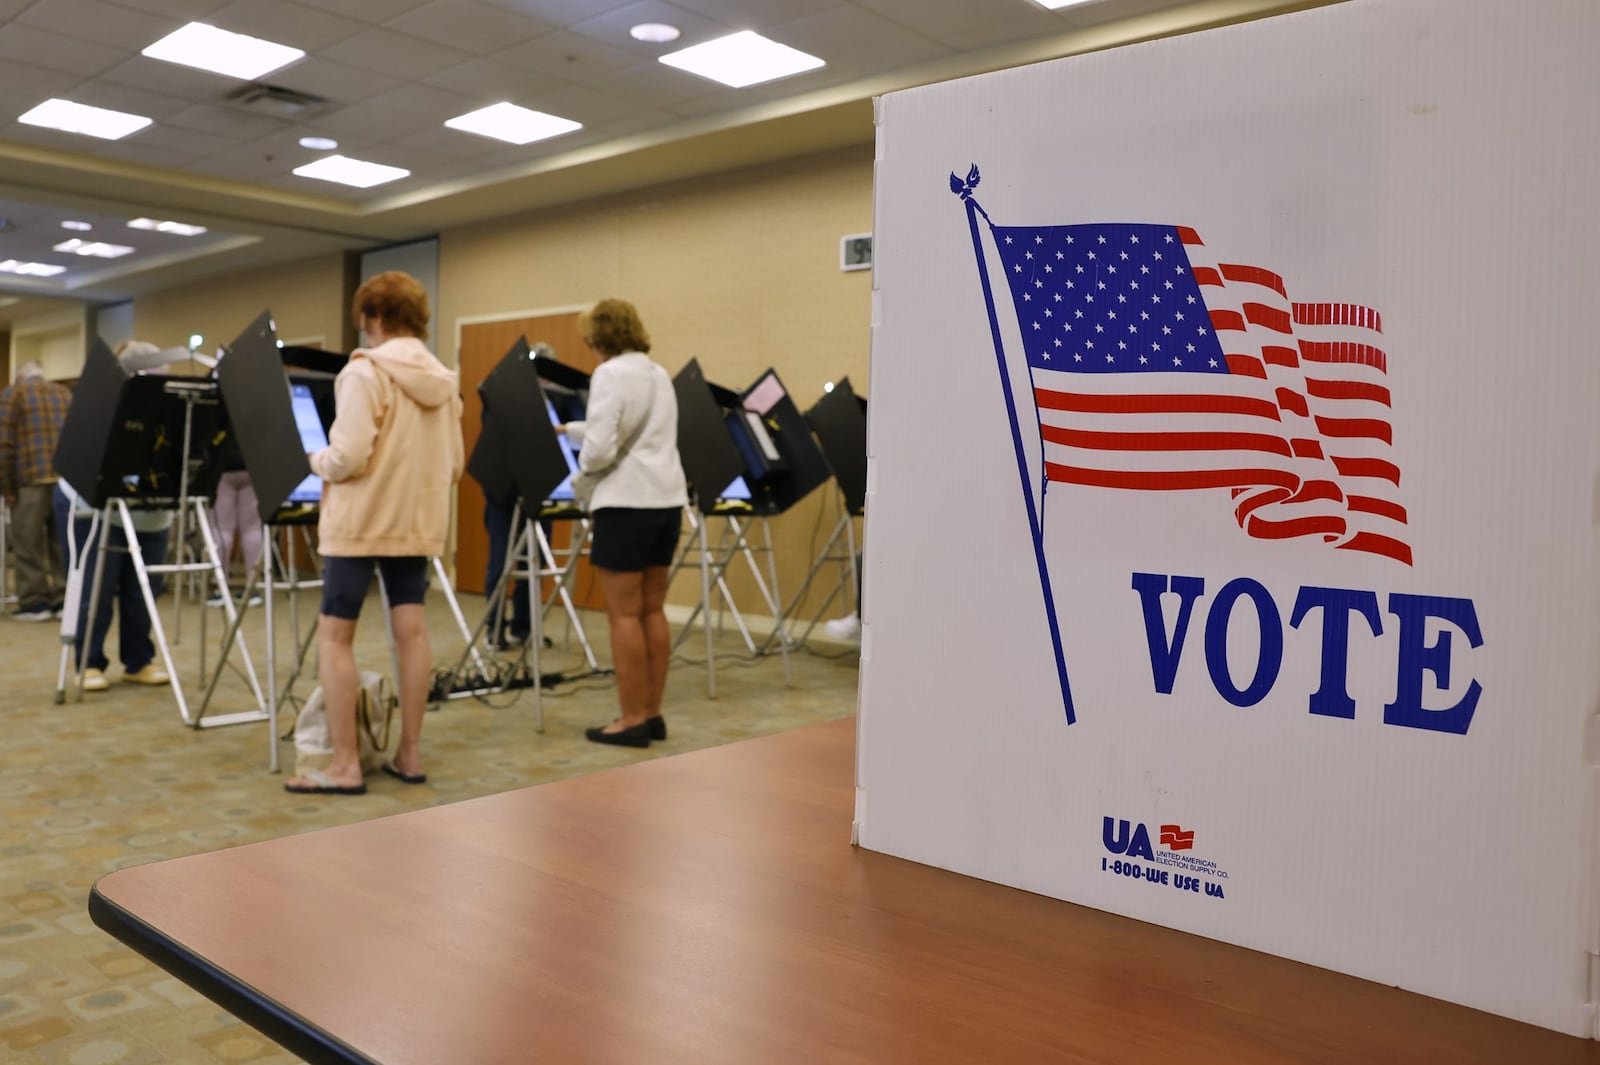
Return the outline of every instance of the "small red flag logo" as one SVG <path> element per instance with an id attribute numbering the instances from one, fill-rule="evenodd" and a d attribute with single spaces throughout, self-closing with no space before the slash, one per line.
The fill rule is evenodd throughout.
<path id="1" fill-rule="evenodd" d="M 1172 850 L 1177 851 L 1193 849 L 1195 834 L 1193 830 L 1185 831 L 1179 825 L 1171 824 L 1164 824 L 1159 827 L 1159 835 L 1160 843 Z"/>

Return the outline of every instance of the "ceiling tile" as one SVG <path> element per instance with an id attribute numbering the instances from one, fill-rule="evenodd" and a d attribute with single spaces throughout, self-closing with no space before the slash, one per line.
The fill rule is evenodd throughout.
<path id="1" fill-rule="evenodd" d="M 429 0 L 318 0 L 317 6 L 331 13 L 359 20 L 371 24 L 381 24 L 394 17 L 424 4 Z"/>
<path id="2" fill-rule="evenodd" d="M 974 51 L 990 47 L 1034 40 L 1045 39 L 1070 32 L 1072 25 L 1041 9 L 1037 14 L 1024 14 L 1018 17 L 992 20 L 966 29 L 937 32 L 928 31 L 927 35 L 960 51 Z"/>
<path id="3" fill-rule="evenodd" d="M 665 106 L 673 114 L 688 118 L 700 118 L 729 112 L 754 102 L 750 97 L 738 94 L 736 90 L 723 89 L 684 99 L 675 101 Z M 706 81 L 704 84 L 709 88 L 714 84 Z"/>
<path id="4" fill-rule="evenodd" d="M 14 23 L 0 26 L 0 62 L 5 63 L 7 80 L 16 77 L 8 69 L 13 62 L 20 62 L 83 77 L 93 77 L 114 66 L 123 59 L 124 53 L 117 49 L 67 37 L 51 32 Z"/>
<path id="5" fill-rule="evenodd" d="M 658 62 L 646 62 L 622 71 L 607 75 L 587 83 L 590 88 L 633 100 L 638 107 L 656 107 L 704 95 L 711 83 L 699 77 Z"/>
<path id="6" fill-rule="evenodd" d="M 573 25 L 572 31 L 651 60 L 690 44 L 712 39 L 729 34 L 743 26 L 710 18 L 663 0 L 639 0 L 618 9 L 586 19 Z M 683 33 L 679 40 L 665 44 L 636 41 L 629 34 L 630 28 L 641 23 L 663 23 L 677 27 Z"/>
<path id="7" fill-rule="evenodd" d="M 206 20 L 219 28 L 260 38 L 308 51 L 316 51 L 368 28 L 366 23 L 322 10 L 316 6 L 284 0 L 236 0 Z"/>
<path id="8" fill-rule="evenodd" d="M 185 66 L 134 55 L 101 75 L 101 80 L 118 85 L 193 101 L 220 99 L 244 83 L 238 79 Z"/>
<path id="9" fill-rule="evenodd" d="M 486 103 L 504 100 L 515 102 L 536 94 L 550 91 L 566 83 L 559 79 L 542 75 L 530 67 L 498 59 L 474 59 L 431 75 L 425 81 L 429 84 L 481 100 Z"/>
<path id="10" fill-rule="evenodd" d="M 636 108 L 624 116 L 596 124 L 598 130 L 611 137 L 622 137 L 664 128 L 682 121 L 682 117 L 663 110 L 652 108 Z"/>
<path id="11" fill-rule="evenodd" d="M 5 120 L 21 114 L 48 98 L 69 96 L 85 80 L 77 75 L 39 68 L 16 62 L 6 62 L 4 69 L 5 76 L 0 79 L 0 120 Z"/>
<path id="12" fill-rule="evenodd" d="M 93 41 L 136 51 L 147 46 L 183 24 L 183 19 L 165 18 L 94 0 L 39 0 L 16 18 L 19 23 L 54 32 L 76 39 Z"/>
<path id="13" fill-rule="evenodd" d="M 146 116 L 159 122 L 167 119 L 187 109 L 192 104 L 182 98 L 125 86 L 102 80 L 86 82 L 74 89 L 72 97 L 74 102 Z"/>
<path id="14" fill-rule="evenodd" d="M 255 115 L 217 104 L 206 103 L 193 105 L 167 119 L 167 123 L 175 126 L 244 139 L 265 136 L 282 130 L 287 124 L 283 121 L 259 115 Z"/>
<path id="15" fill-rule="evenodd" d="M 203 19 L 211 13 L 225 6 L 230 0 L 115 0 L 121 6 L 136 9 L 147 13 L 177 20 L 182 23 Z"/>
<path id="16" fill-rule="evenodd" d="M 402 142 L 389 141 L 361 158 L 367 158 L 392 166 L 398 166 L 412 171 L 414 176 L 428 177 L 455 161 L 449 155 Z"/>
<path id="17" fill-rule="evenodd" d="M 272 156 L 274 161 L 283 161 L 293 168 L 330 153 L 300 147 L 298 140 L 306 136 L 327 136 L 339 141 L 337 152 L 362 157 L 379 147 L 377 142 L 346 134 L 339 135 L 317 123 L 309 123 L 284 127 L 273 133 L 252 140 L 243 147 L 263 157 Z"/>
<path id="18" fill-rule="evenodd" d="M 471 58 L 464 52 L 379 28 L 370 28 L 321 51 L 322 58 L 384 73 L 402 74 L 415 78 L 421 78 Z"/>
<path id="19" fill-rule="evenodd" d="M 537 18 L 552 25 L 564 27 L 612 9 L 625 6 L 630 0 L 485 0 L 495 6 Z"/>
<path id="20" fill-rule="evenodd" d="M 267 79 L 271 84 L 320 97 L 341 105 L 348 105 L 392 91 L 405 83 L 402 79 L 314 56 L 310 56 L 272 75 Z"/>
<path id="21" fill-rule="evenodd" d="M 436 0 L 385 23 L 388 29 L 463 50 L 474 55 L 488 55 L 516 43 L 557 29 L 553 25 L 506 9 L 468 0 Z"/>
<path id="22" fill-rule="evenodd" d="M 380 141 L 397 140 L 442 123 L 448 119 L 475 109 L 477 101 L 425 85 L 412 84 L 375 98 L 318 117 L 317 124 L 332 131 Z"/>
<path id="23" fill-rule="evenodd" d="M 508 48 L 495 54 L 494 59 L 522 65 L 538 73 L 570 82 L 582 82 L 631 67 L 638 63 L 638 57 L 632 53 L 568 31 L 557 31 Z"/>
<path id="24" fill-rule="evenodd" d="M 1051 13 L 1030 0 L 986 0 L 982 4 L 969 0 L 853 0 L 856 5 L 867 9 L 899 25 L 940 41 L 962 34 L 971 33 L 1008 40 L 1024 36 L 1026 32 L 1015 27 L 1030 26 L 1038 33 L 1060 32 L 1066 27 L 1055 21 Z"/>
<path id="25" fill-rule="evenodd" d="M 711 18 L 717 19 L 741 29 L 753 29 L 759 31 L 779 23 L 815 14 L 839 5 L 840 0 L 673 0 L 679 5 Z M 980 0 L 983 5 L 1011 2 L 1021 2 L 1021 0 Z"/>
<path id="26" fill-rule="evenodd" d="M 812 54 L 855 79 L 875 72 L 890 71 L 949 55 L 951 49 L 872 13 L 853 6 L 846 6 L 781 24 L 773 29 L 774 36 L 790 46 Z"/>
<path id="27" fill-rule="evenodd" d="M 568 86 L 532 98 L 527 106 L 555 115 L 580 122 L 587 126 L 601 124 L 610 120 L 623 118 L 635 108 L 636 102 L 625 97 L 584 86 Z"/>
<path id="28" fill-rule="evenodd" d="M 225 151 L 239 149 L 245 142 L 237 138 L 162 124 L 157 124 L 140 131 L 134 138 L 142 145 L 158 149 L 164 149 L 188 158 L 198 158 L 212 155 Z"/>
<path id="29" fill-rule="evenodd" d="M 269 160 L 263 153 L 247 148 L 219 153 L 199 160 L 188 165 L 185 169 L 194 172 L 241 181 L 263 182 L 275 177 L 288 174 L 294 166 L 302 165 L 303 160 L 275 156 Z"/>
<path id="30" fill-rule="evenodd" d="M 137 135 L 121 141 L 113 142 L 101 147 L 93 154 L 143 165 L 175 170 L 192 161 L 196 156 L 146 144 Z"/>
<path id="31" fill-rule="evenodd" d="M 471 158 L 478 159 L 497 152 L 507 147 L 505 142 L 449 128 L 441 124 L 419 131 L 404 138 L 397 144 L 429 151 L 448 158 L 461 159 Z"/>

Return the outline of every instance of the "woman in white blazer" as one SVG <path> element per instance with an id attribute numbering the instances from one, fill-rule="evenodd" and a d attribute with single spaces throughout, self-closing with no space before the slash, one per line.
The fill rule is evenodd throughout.
<path id="1" fill-rule="evenodd" d="M 591 556 L 605 597 L 621 718 L 585 732 L 591 742 L 639 747 L 667 738 L 661 706 L 672 648 L 664 608 L 669 573 L 676 551 L 687 487 L 677 448 L 677 402 L 670 377 L 649 355 L 650 339 L 632 303 L 606 298 L 578 317 L 579 332 L 602 361 L 592 374 L 586 418 L 561 427 L 580 449 L 576 492 L 586 498 L 593 522 Z"/>

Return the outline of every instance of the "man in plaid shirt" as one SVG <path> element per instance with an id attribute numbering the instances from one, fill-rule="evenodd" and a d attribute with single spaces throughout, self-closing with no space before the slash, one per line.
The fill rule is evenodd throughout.
<path id="1" fill-rule="evenodd" d="M 55 540 L 51 493 L 58 477 L 52 461 L 71 397 L 68 388 L 46 379 L 39 362 L 29 361 L 19 368 L 16 381 L 0 393 L 0 487 L 11 510 L 11 533 L 17 581 L 18 608 L 16 620 L 45 621 L 58 609 L 66 582 L 60 544 Z"/>

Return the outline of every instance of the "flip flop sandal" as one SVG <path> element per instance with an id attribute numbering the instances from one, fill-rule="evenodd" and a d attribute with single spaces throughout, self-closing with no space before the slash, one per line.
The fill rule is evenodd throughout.
<path id="1" fill-rule="evenodd" d="M 310 786 L 304 785 L 296 785 L 291 781 L 284 782 L 284 791 L 296 794 L 362 795 L 368 791 L 365 782 L 358 785 L 350 786 L 337 784 L 322 770 L 311 770 L 301 775 L 303 779 L 311 782 Z"/>

